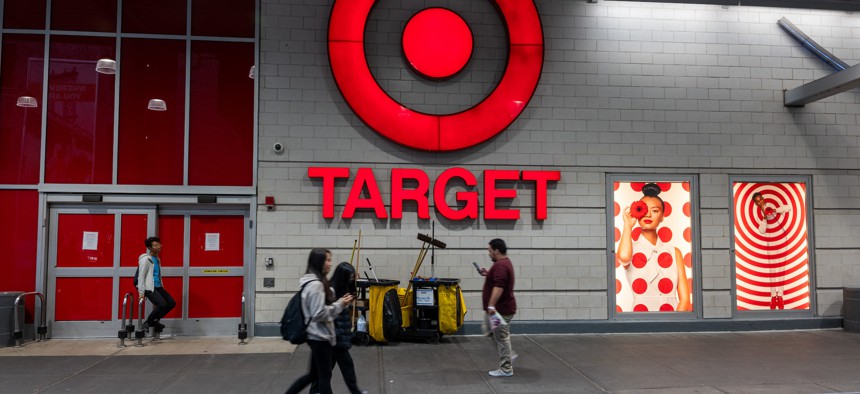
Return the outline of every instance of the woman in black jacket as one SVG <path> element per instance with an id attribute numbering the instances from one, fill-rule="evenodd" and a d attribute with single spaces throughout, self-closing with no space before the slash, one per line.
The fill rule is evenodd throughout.
<path id="1" fill-rule="evenodd" d="M 351 347 L 354 334 L 352 328 L 352 318 L 350 314 L 352 308 L 346 307 L 334 320 L 336 336 L 336 343 L 332 348 L 332 370 L 336 364 L 339 365 L 341 373 L 351 394 L 362 394 L 367 392 L 359 389 L 357 383 L 357 379 L 354 367 L 354 363 L 349 351 Z M 340 298 L 348 294 L 353 295 L 356 293 L 355 282 L 355 270 L 353 266 L 346 262 L 342 262 L 336 268 L 330 280 L 330 284 L 335 294 L 335 298 Z M 316 387 L 312 385 L 311 389 L 311 393 L 316 393 Z"/>

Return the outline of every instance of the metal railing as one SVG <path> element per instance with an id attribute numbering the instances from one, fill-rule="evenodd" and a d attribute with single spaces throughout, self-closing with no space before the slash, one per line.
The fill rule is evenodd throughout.
<path id="1" fill-rule="evenodd" d="M 135 331 L 135 326 L 133 323 L 133 311 L 135 296 L 133 293 L 129 292 L 124 295 L 123 299 L 121 328 L 118 332 L 118 337 L 120 340 L 118 347 L 126 347 L 125 340 L 129 338 L 131 334 Z M 131 299 L 131 303 L 128 303 L 129 299 Z"/>
<path id="2" fill-rule="evenodd" d="M 23 333 L 20 321 L 19 320 L 21 302 L 27 295 L 34 295 L 39 297 L 40 301 L 40 307 L 41 311 L 40 318 L 40 325 L 37 327 L 38 341 L 44 341 L 47 333 L 46 316 L 47 312 L 45 296 L 39 292 L 26 292 L 17 296 L 14 302 L 13 311 L 13 337 L 15 341 L 15 347 L 20 347 L 20 342 L 23 337 Z M 37 340 L 35 334 L 33 340 Z"/>
<path id="3" fill-rule="evenodd" d="M 247 326 L 245 318 L 246 304 L 246 299 L 243 291 L 241 301 L 241 318 L 240 322 L 238 326 L 238 339 L 240 339 L 240 345 L 244 345 L 248 344 L 244 341 L 248 338 Z"/>
<path id="4" fill-rule="evenodd" d="M 146 297 L 141 297 L 138 301 L 138 330 L 135 330 L 135 338 L 139 342 L 134 346 L 140 347 L 144 346 L 143 341 L 147 332 L 144 330 L 143 317 L 145 313 L 145 305 Z"/>

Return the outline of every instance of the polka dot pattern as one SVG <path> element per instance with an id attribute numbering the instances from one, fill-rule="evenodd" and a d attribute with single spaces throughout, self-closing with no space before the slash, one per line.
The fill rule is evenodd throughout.
<path id="1" fill-rule="evenodd" d="M 634 280 L 632 284 L 632 289 L 634 293 L 639 294 L 644 294 L 647 290 L 648 285 L 647 284 L 644 279 L 639 278 L 639 279 Z"/>
<path id="2" fill-rule="evenodd" d="M 644 253 L 639 252 L 641 253 L 635 253 L 632 258 L 632 263 L 634 267 L 640 269 L 644 268 L 647 262 L 647 258 Z"/>
<path id="3" fill-rule="evenodd" d="M 658 283 L 658 288 L 662 294 L 668 294 L 672 292 L 674 288 L 674 284 L 672 280 L 668 278 L 662 278 Z"/>
<path id="4" fill-rule="evenodd" d="M 616 281 L 615 285 L 616 289 L 616 294 L 618 294 L 620 293 L 622 288 L 622 284 L 620 280 L 616 278 L 615 283 Z"/>
<path id="5" fill-rule="evenodd" d="M 662 242 L 667 243 L 671 241 L 672 239 L 673 234 L 671 229 L 667 227 L 663 227 L 658 230 L 658 236 Z"/>
<path id="6" fill-rule="evenodd" d="M 664 252 L 665 253 L 661 253 L 658 257 L 658 263 L 661 267 L 665 269 L 670 267 L 671 266 L 673 262 L 673 258 L 671 254 Z"/>
<path id="7" fill-rule="evenodd" d="M 661 191 L 660 196 L 664 203 L 663 218 L 657 229 L 657 236 L 660 242 L 667 245 L 669 249 L 661 249 L 659 254 L 653 256 L 650 263 L 646 257 L 650 252 L 634 247 L 630 265 L 626 269 L 616 259 L 614 275 L 616 282 L 616 311 L 622 311 L 626 313 L 648 311 L 674 312 L 676 305 L 670 301 L 661 301 L 656 303 L 646 302 L 641 299 L 637 301 L 637 297 L 654 294 L 662 294 L 670 299 L 677 290 L 677 281 L 686 280 L 690 283 L 694 274 L 692 265 L 691 220 L 693 214 L 690 199 L 691 182 L 656 182 Z M 614 244 L 617 251 L 623 229 L 623 210 L 634 201 L 639 201 L 642 197 L 642 189 L 649 182 L 613 182 L 613 210 Z M 632 274 L 632 270 L 656 268 L 672 269 L 675 259 L 675 248 L 680 250 L 687 277 L 674 279 L 661 277 L 650 282 Z M 632 229 L 630 235 L 633 242 L 643 242 L 641 228 L 637 222 Z M 682 210 L 680 214 L 675 212 L 679 206 Z"/>

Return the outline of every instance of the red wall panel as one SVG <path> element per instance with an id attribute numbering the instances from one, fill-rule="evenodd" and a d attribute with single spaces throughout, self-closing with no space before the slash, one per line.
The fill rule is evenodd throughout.
<path id="1" fill-rule="evenodd" d="M 112 38 L 93 37 L 53 36 L 51 40 L 47 107 L 48 111 L 45 181 L 49 183 L 67 183 L 104 184 L 112 182 L 115 76 L 102 74 L 95 71 L 95 62 L 101 58 L 115 59 L 116 40 Z"/>
<path id="2" fill-rule="evenodd" d="M 182 298 L 183 284 L 182 277 L 163 277 L 163 286 L 170 294 L 176 302 L 176 306 L 165 318 L 182 318 Z M 122 308 L 123 296 L 127 293 L 133 293 L 136 301 L 138 294 L 138 290 L 134 287 L 132 277 L 120 277 L 120 289 L 118 301 L 118 308 L 117 319 L 121 320 L 122 314 Z M 137 325 L 136 321 L 138 314 L 138 306 L 135 301 L 134 307 L 132 313 L 132 318 L 135 319 L 134 324 Z M 144 318 L 146 318 L 152 310 L 151 305 L 147 305 Z"/>
<path id="3" fill-rule="evenodd" d="M 180 215 L 167 215 L 158 217 L 158 236 L 162 242 L 162 249 L 161 258 L 162 266 L 169 267 L 179 267 L 183 266 L 184 244 L 184 216 Z"/>
<path id="4" fill-rule="evenodd" d="M 0 132 L 0 184 L 38 184 L 39 174 L 41 143 L 41 113 L 44 103 L 42 99 L 42 86 L 44 62 L 44 36 L 36 35 L 2 34 L 2 66 L 0 66 Z M 23 108 L 16 105 L 17 101 L 20 96 L 29 96 L 35 98 L 38 104 L 37 108 Z"/>
<path id="5" fill-rule="evenodd" d="M 116 32 L 117 10 L 118 0 L 52 0 L 51 27 L 55 30 L 87 31 L 100 32 Z"/>
<path id="6" fill-rule="evenodd" d="M 191 65 L 189 153 L 189 185 L 215 185 L 252 186 L 253 162 L 253 134 L 254 80 L 248 77 L 249 70 L 254 64 L 254 43 L 194 41 L 191 50 Z"/>
<path id="7" fill-rule="evenodd" d="M 189 298 L 188 318 L 207 318 L 240 317 L 241 311 L 241 297 L 243 289 L 243 277 L 190 277 L 189 282 Z"/>
<path id="8" fill-rule="evenodd" d="M 205 1 L 192 1 L 192 35 L 203 36 L 242 37 L 251 38 L 255 37 L 255 0 L 209 0 Z"/>
<path id="9" fill-rule="evenodd" d="M 0 237 L 6 245 L 0 264 L 0 291 L 34 291 L 36 280 L 36 265 L 38 226 L 38 193 L 34 191 L 0 190 Z"/>
<path id="10" fill-rule="evenodd" d="M 122 62 L 119 129 L 118 182 L 122 184 L 179 185 L 183 183 L 184 147 L 185 41 L 127 38 L 122 40 Z M 160 99 L 166 101 L 167 111 L 154 111 L 146 108 L 150 99 Z"/>
<path id="11" fill-rule="evenodd" d="M 244 216 L 215 216 L 201 215 L 199 216 L 191 216 L 191 225 L 190 266 L 244 266 Z M 218 234 L 220 241 L 217 250 L 206 250 L 206 234 Z"/>
<path id="12" fill-rule="evenodd" d="M 146 214 L 122 214 L 121 219 L 120 263 L 121 267 L 134 267 L 138 266 L 138 258 L 141 254 L 146 252 L 146 248 L 144 242 L 147 237 L 147 229 L 148 219 Z"/>
<path id="13" fill-rule="evenodd" d="M 114 255 L 114 233 L 115 226 L 113 214 L 60 214 L 58 220 L 57 253 L 57 267 L 112 267 Z M 98 232 L 97 250 L 83 250 L 84 232 Z"/>
<path id="14" fill-rule="evenodd" d="M 112 297 L 112 286 L 113 278 L 84 278 L 56 278 L 56 293 L 52 300 L 55 304 L 55 321 L 111 321 Z"/>
<path id="15" fill-rule="evenodd" d="M 187 1 L 179 0 L 124 0 L 122 8 L 122 32 L 127 33 L 137 33 L 182 35 L 186 34 Z"/>
<path id="16" fill-rule="evenodd" d="M 3 27 L 7 29 L 45 29 L 46 4 L 46 0 L 5 0 L 5 6 L 3 14 Z"/>

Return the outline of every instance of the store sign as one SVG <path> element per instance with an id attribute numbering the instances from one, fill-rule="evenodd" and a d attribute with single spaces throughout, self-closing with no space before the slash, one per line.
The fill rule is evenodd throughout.
<path id="1" fill-rule="evenodd" d="M 428 195 L 432 185 L 432 194 L 436 209 L 440 215 L 450 220 L 478 219 L 479 205 L 483 205 L 483 218 L 489 220 L 517 220 L 521 217 L 519 209 L 498 207 L 499 200 L 511 200 L 517 197 L 516 187 L 503 188 L 497 183 L 501 181 L 514 185 L 519 182 L 533 185 L 535 198 L 533 207 L 536 221 L 547 219 L 547 196 L 549 183 L 560 181 L 560 171 L 523 170 L 483 170 L 483 196 L 476 190 L 461 190 L 455 193 L 456 207 L 452 207 L 445 199 L 447 189 L 461 185 L 468 189 L 473 189 L 478 183 L 476 176 L 464 168 L 455 167 L 443 171 L 431 185 L 428 175 L 420 169 L 395 168 L 391 170 L 390 195 L 391 219 L 402 219 L 404 201 L 414 202 L 417 207 L 418 218 L 430 219 Z M 357 210 L 372 210 L 378 219 L 385 219 L 389 217 L 376 177 L 371 168 L 359 168 L 350 186 L 349 194 L 340 218 L 351 219 Z M 350 169 L 345 167 L 312 167 L 307 170 L 309 178 L 322 180 L 323 218 L 334 219 L 336 180 L 350 180 Z"/>
<path id="2" fill-rule="evenodd" d="M 513 123 L 526 107 L 536 88 L 542 71 L 544 46 L 540 18 L 533 0 L 491 0 L 502 17 L 508 36 L 508 56 L 504 73 L 493 91 L 481 102 L 464 111 L 451 114 L 426 114 L 409 109 L 389 96 L 379 85 L 372 74 L 365 55 L 365 24 L 376 0 L 336 0 L 329 20 L 328 41 L 330 66 L 337 85 L 347 103 L 361 120 L 378 133 L 395 142 L 414 149 L 428 151 L 455 151 L 479 144 L 493 137 Z M 456 74 L 468 63 L 472 51 L 473 39 L 469 27 L 461 17 L 452 11 L 439 8 L 427 8 L 415 14 L 405 26 L 402 45 L 407 62 L 417 74 L 431 80 L 443 80 Z"/>

